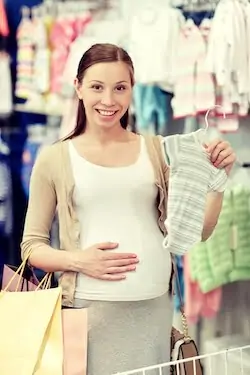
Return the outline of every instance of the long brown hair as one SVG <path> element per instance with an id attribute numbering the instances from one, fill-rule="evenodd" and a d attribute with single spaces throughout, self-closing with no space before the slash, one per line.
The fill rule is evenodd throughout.
<path id="1" fill-rule="evenodd" d="M 129 68 L 131 77 L 131 84 L 134 85 L 134 69 L 132 61 L 130 57 L 126 51 L 120 47 L 112 44 L 95 44 L 89 49 L 84 53 L 79 63 L 76 77 L 80 85 L 81 84 L 86 70 L 95 64 L 103 62 L 112 62 L 121 61 L 127 64 Z M 73 138 L 81 134 L 85 131 L 86 127 L 86 115 L 84 106 L 83 101 L 79 99 L 77 116 L 76 125 L 74 129 L 64 140 Z M 128 109 L 120 120 L 122 128 L 126 129 L 128 125 L 128 120 L 129 116 Z"/>

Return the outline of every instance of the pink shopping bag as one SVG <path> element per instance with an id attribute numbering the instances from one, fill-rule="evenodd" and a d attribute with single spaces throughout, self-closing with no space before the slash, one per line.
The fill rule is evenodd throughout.
<path id="1" fill-rule="evenodd" d="M 14 278 L 13 282 L 8 286 L 8 290 L 9 292 L 20 291 L 34 291 L 37 287 L 39 283 L 39 282 L 34 273 L 32 269 L 25 267 L 24 271 L 22 276 L 20 275 Z M 14 266 L 8 265 L 4 265 L 3 272 L 2 285 L 2 289 L 5 289 L 11 279 L 15 274 L 16 273 L 18 268 Z"/>
<path id="2" fill-rule="evenodd" d="M 87 350 L 88 330 L 87 309 L 82 309 L 66 308 L 62 310 L 62 320 L 63 340 L 64 352 L 63 375 L 87 375 Z M 8 285 L 8 291 L 12 292 L 15 291 L 22 291 L 24 292 L 36 290 L 39 282 L 31 269 L 27 268 L 21 277 L 18 273 L 9 287 Z M 4 265 L 2 285 L 2 289 L 4 289 L 16 272 L 17 268 L 8 265 Z"/>

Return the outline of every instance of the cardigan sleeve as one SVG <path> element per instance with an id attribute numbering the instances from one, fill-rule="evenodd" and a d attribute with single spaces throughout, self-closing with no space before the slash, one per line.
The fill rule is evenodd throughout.
<path id="1" fill-rule="evenodd" d="M 165 157 L 163 153 L 164 152 L 163 150 L 162 143 L 164 139 L 164 137 L 160 135 L 158 137 L 157 135 L 158 141 L 159 142 L 157 142 L 159 146 L 157 148 L 156 146 L 157 152 L 159 156 L 161 167 L 162 173 L 163 173 L 166 190 L 167 191 L 168 191 L 169 175 L 169 171 L 170 173 L 169 167 L 166 162 L 165 159 Z"/>
<path id="2" fill-rule="evenodd" d="M 44 246 L 50 246 L 50 232 L 56 209 L 57 201 L 54 183 L 51 172 L 51 164 L 50 145 L 42 149 L 39 153 L 33 168 L 30 181 L 29 199 L 25 222 L 21 247 L 21 253 L 22 259 L 26 259 L 34 250 L 37 250 Z"/>

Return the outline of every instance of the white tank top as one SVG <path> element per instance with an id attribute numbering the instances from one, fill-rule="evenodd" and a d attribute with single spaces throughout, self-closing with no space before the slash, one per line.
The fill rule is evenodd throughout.
<path id="1" fill-rule="evenodd" d="M 80 224 L 80 238 L 81 248 L 85 249 L 93 244 L 111 241 L 119 243 L 119 247 L 111 252 L 132 252 L 138 255 L 139 261 L 136 271 L 128 272 L 126 280 L 116 281 L 105 281 L 92 278 L 84 274 L 78 274 L 76 288 L 75 299 L 115 301 L 135 301 L 154 298 L 164 294 L 168 289 L 171 270 L 171 263 L 170 254 L 162 247 L 163 237 L 157 222 L 158 215 L 156 203 L 157 189 L 155 182 L 154 171 L 146 149 L 145 140 L 141 136 L 141 151 L 138 159 L 133 165 L 125 167 L 105 167 L 90 163 L 78 154 L 72 142 L 69 142 L 69 148 L 75 182 L 74 197 L 74 203 Z"/>

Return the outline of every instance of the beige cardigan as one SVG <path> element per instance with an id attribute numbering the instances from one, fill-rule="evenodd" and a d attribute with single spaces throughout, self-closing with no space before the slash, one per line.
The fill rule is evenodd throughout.
<path id="1" fill-rule="evenodd" d="M 22 256 L 23 260 L 31 251 L 37 251 L 45 245 L 50 245 L 50 232 L 53 219 L 57 210 L 59 221 L 60 250 L 69 251 L 79 249 L 80 237 L 79 222 L 76 215 L 73 204 L 72 195 L 74 188 L 74 182 L 68 149 L 68 141 L 66 140 L 44 148 L 39 154 L 35 163 L 31 176 L 29 201 L 21 247 Z M 166 217 L 167 188 L 169 175 L 168 168 L 164 162 L 161 152 L 160 137 L 156 136 L 145 136 L 147 148 L 155 173 L 155 183 L 158 189 L 158 195 L 156 205 L 159 214 L 158 219 L 159 228 L 165 236 L 166 232 L 164 224 Z M 63 272 L 59 282 L 62 288 L 63 300 L 62 302 L 64 306 L 72 307 L 73 305 L 76 280 L 76 272 Z"/>

